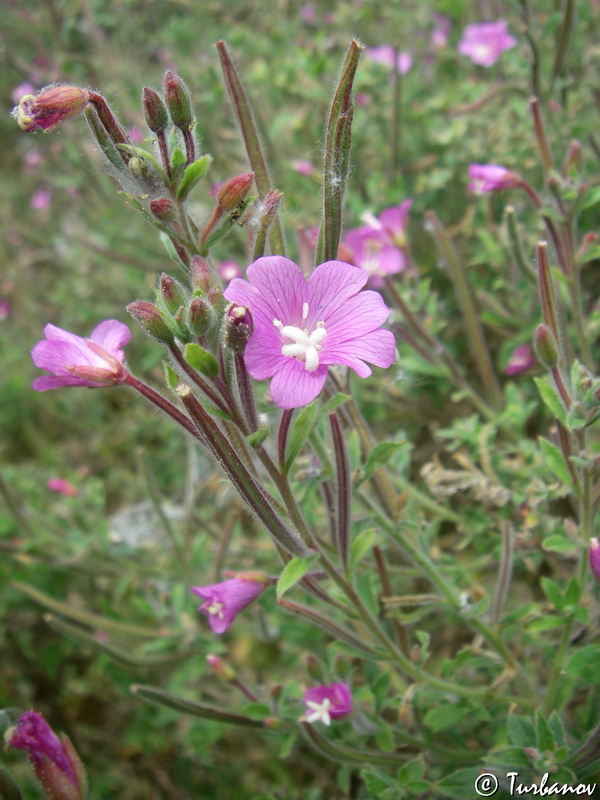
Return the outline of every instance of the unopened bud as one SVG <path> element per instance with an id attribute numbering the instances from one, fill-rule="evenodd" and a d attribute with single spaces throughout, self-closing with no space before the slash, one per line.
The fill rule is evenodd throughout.
<path id="1" fill-rule="evenodd" d="M 582 147 L 580 142 L 576 140 L 571 140 L 563 168 L 563 175 L 567 176 L 569 172 L 575 172 L 579 171 L 581 164 Z"/>
<path id="2" fill-rule="evenodd" d="M 261 227 L 266 229 L 271 225 L 277 215 L 283 194 L 283 193 L 275 189 L 270 189 L 264 199 L 262 205 L 262 211 L 259 222 Z"/>
<path id="3" fill-rule="evenodd" d="M 161 342 L 171 344 L 174 340 L 174 335 L 165 321 L 160 312 L 154 304 L 146 301 L 136 301 L 127 306 L 126 310 L 134 317 L 150 336 Z"/>
<path id="4" fill-rule="evenodd" d="M 541 323 L 536 329 L 534 336 L 534 347 L 537 357 L 544 365 L 550 369 L 554 369 L 557 365 L 558 361 L 558 348 L 554 336 L 548 327 Z"/>
<path id="5" fill-rule="evenodd" d="M 57 84 L 44 88 L 36 95 L 27 94 L 22 97 L 18 105 L 14 108 L 12 113 L 22 130 L 30 132 L 38 129 L 49 132 L 62 122 L 80 113 L 89 102 L 90 93 L 86 90 L 76 86 Z"/>
<path id="6" fill-rule="evenodd" d="M 215 282 L 213 274 L 207 262 L 200 255 L 194 255 L 191 262 L 190 268 L 193 288 L 206 294 Z"/>
<path id="7" fill-rule="evenodd" d="M 166 197 L 160 197 L 150 201 L 150 210 L 153 215 L 162 222 L 168 223 L 173 221 L 177 216 L 177 207 L 174 201 Z"/>
<path id="8" fill-rule="evenodd" d="M 600 580 L 600 541 L 595 537 L 590 539 L 589 558 L 590 567 L 595 579 Z"/>
<path id="9" fill-rule="evenodd" d="M 193 335 L 197 337 L 203 336 L 211 327 L 214 321 L 214 313 L 210 304 L 203 297 L 196 297 L 191 300 L 188 308 L 186 318 L 186 326 Z"/>
<path id="10" fill-rule="evenodd" d="M 171 71 L 167 71 L 164 78 L 164 95 L 171 119 L 174 125 L 181 130 L 189 131 L 193 125 L 193 115 L 191 99 L 187 88 L 182 80 Z"/>
<path id="11" fill-rule="evenodd" d="M 251 312 L 246 306 L 242 306 L 232 303 L 227 310 L 225 318 L 224 337 L 224 342 L 227 347 L 236 352 L 243 352 L 254 328 Z"/>
<path id="12" fill-rule="evenodd" d="M 142 101 L 145 119 L 148 128 L 154 133 L 159 134 L 164 132 L 168 124 L 168 115 L 166 106 L 163 100 L 156 91 L 148 87 L 144 87 L 142 97 Z"/>
<path id="13" fill-rule="evenodd" d="M 183 286 L 176 280 L 163 272 L 159 279 L 160 295 L 165 308 L 172 314 L 176 314 L 179 309 L 187 305 L 187 294 Z"/>
<path id="14" fill-rule="evenodd" d="M 229 665 L 225 664 L 221 658 L 213 654 L 209 654 L 206 658 L 208 663 L 216 673 L 218 677 L 225 681 L 230 682 L 235 680 L 236 676 L 235 672 Z"/>
<path id="15" fill-rule="evenodd" d="M 251 187 L 254 180 L 254 173 L 250 172 L 237 175 L 226 181 L 217 194 L 217 203 L 222 212 L 227 213 L 231 212 L 240 206 L 247 195 Z"/>

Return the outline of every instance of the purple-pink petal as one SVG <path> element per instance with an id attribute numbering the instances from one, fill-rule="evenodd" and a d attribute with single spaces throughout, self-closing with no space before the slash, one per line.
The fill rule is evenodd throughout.
<path id="1" fill-rule="evenodd" d="M 131 332 L 128 326 L 114 319 L 110 319 L 102 322 L 91 332 L 90 340 L 99 345 L 121 362 L 125 359 L 122 349 L 131 340 Z"/>
<path id="2" fill-rule="evenodd" d="M 307 300 L 309 309 L 308 324 L 315 324 L 319 320 L 327 318 L 328 324 L 331 317 L 344 304 L 361 290 L 368 280 L 368 276 L 365 271 L 357 267 L 341 261 L 328 261 L 318 266 L 311 275 L 308 282 Z"/>
<path id="3" fill-rule="evenodd" d="M 327 337 L 323 346 L 323 353 L 328 350 L 329 346 L 354 339 L 380 327 L 387 319 L 390 312 L 382 297 L 378 292 L 367 290 L 347 301 L 343 306 L 336 309 L 333 314 L 327 316 Z"/>
<path id="4" fill-rule="evenodd" d="M 342 717 L 351 713 L 353 709 L 352 697 L 350 689 L 347 684 L 340 682 L 311 688 L 305 692 L 302 699 L 305 704 L 309 702 L 318 704 L 322 704 L 325 700 L 329 700 L 330 704 L 329 715 L 332 719 Z"/>
<path id="5" fill-rule="evenodd" d="M 303 273 L 295 263 L 281 256 L 261 257 L 247 269 L 247 277 L 251 284 L 260 292 L 262 309 L 269 311 L 273 318 L 284 320 L 286 324 L 297 324 L 301 323 L 302 307 L 306 297 L 306 283 Z M 227 289 L 224 295 L 230 300 Z"/>
<path id="6" fill-rule="evenodd" d="M 220 634 L 228 629 L 238 613 L 244 609 L 264 590 L 267 585 L 264 581 L 247 580 L 240 578 L 234 578 L 220 583 L 203 587 L 194 587 L 190 590 L 206 600 L 198 609 L 207 616 L 213 632 Z M 217 614 L 210 609 L 216 604 L 220 606 Z"/>
<path id="7" fill-rule="evenodd" d="M 284 409 L 290 409 L 307 405 L 317 397 L 324 386 L 327 375 L 327 366 L 322 363 L 314 372 L 309 372 L 304 368 L 304 364 L 292 358 L 284 358 L 280 367 L 273 377 L 270 386 L 270 393 L 275 403 Z"/>

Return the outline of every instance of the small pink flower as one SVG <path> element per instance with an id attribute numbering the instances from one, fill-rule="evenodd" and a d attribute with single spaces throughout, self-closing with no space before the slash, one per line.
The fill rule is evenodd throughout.
<path id="1" fill-rule="evenodd" d="M 531 347 L 528 343 L 515 349 L 511 355 L 505 370 L 505 375 L 512 375 L 520 373 L 536 365 L 536 360 Z"/>
<path id="2" fill-rule="evenodd" d="M 317 18 L 315 8 L 313 2 L 307 2 L 302 4 L 300 8 L 300 18 L 305 22 L 310 24 L 315 23 Z"/>
<path id="3" fill-rule="evenodd" d="M 52 190 L 48 187 L 44 187 L 37 190 L 31 197 L 29 203 L 31 208 L 37 211 L 41 211 L 50 207 L 52 200 Z"/>
<path id="4" fill-rule="evenodd" d="M 590 539 L 589 556 L 589 561 L 591 570 L 594 576 L 598 580 L 600 580 L 600 541 L 595 537 Z"/>
<path id="5" fill-rule="evenodd" d="M 48 490 L 70 497 L 77 497 L 79 494 L 79 490 L 68 481 L 60 478 L 50 478 L 47 483 Z"/>
<path id="6" fill-rule="evenodd" d="M 458 51 L 469 58 L 474 63 L 488 68 L 495 63 L 503 52 L 517 45 L 517 40 L 508 33 L 508 23 L 501 19 L 492 23 L 484 23 L 468 25 L 465 29 L 458 45 Z"/>
<path id="7" fill-rule="evenodd" d="M 133 126 L 128 129 L 127 133 L 132 143 L 136 145 L 143 143 L 144 137 L 142 133 L 137 126 Z"/>
<path id="8" fill-rule="evenodd" d="M 292 166 L 297 173 L 301 175 L 308 176 L 315 175 L 316 169 L 311 162 L 304 160 L 297 160 L 292 162 Z"/>
<path id="9" fill-rule="evenodd" d="M 227 260 L 219 263 L 219 274 L 224 282 L 228 283 L 234 279 L 241 277 L 242 271 L 238 264 L 232 260 Z"/>
<path id="10" fill-rule="evenodd" d="M 390 71 L 394 71 L 394 59 L 396 56 L 397 62 L 397 70 L 402 75 L 408 73 L 412 66 L 412 58 L 409 53 L 403 52 L 396 52 L 392 46 L 386 44 L 372 48 L 367 48 L 365 52 L 366 57 L 375 63 L 381 64 L 387 67 Z"/>
<path id="11" fill-rule="evenodd" d="M 311 723 L 319 721 L 329 727 L 332 719 L 342 718 L 352 713 L 353 709 L 351 691 L 347 684 L 341 682 L 315 687 L 306 691 L 301 699 L 307 708 L 302 720 Z"/>
<path id="12" fill-rule="evenodd" d="M 11 310 L 10 303 L 8 299 L 0 296 L 0 321 L 6 320 L 10 315 Z"/>
<path id="13" fill-rule="evenodd" d="M 27 94 L 22 97 L 12 113 L 22 130 L 33 131 L 40 129 L 44 131 L 51 131 L 60 123 L 80 113 L 89 102 L 90 93 L 86 90 L 76 86 L 55 84 L 42 89 L 37 95 Z"/>
<path id="14" fill-rule="evenodd" d="M 470 180 L 468 187 L 470 191 L 476 194 L 484 194 L 496 191 L 501 191 L 520 186 L 523 182 L 521 177 L 517 174 L 500 165 L 488 164 L 471 164 L 468 168 L 468 173 Z"/>
<path id="15" fill-rule="evenodd" d="M 377 366 L 390 367 L 396 353 L 393 333 L 380 329 L 390 313 L 378 292 L 361 291 L 369 277 L 365 270 L 340 261 L 329 261 L 318 266 L 306 280 L 299 266 L 280 255 L 258 258 L 247 270 L 248 281 L 234 279 L 224 293 L 225 299 L 250 309 L 254 322 L 254 330 L 245 349 L 244 360 L 251 375 L 257 380 L 272 378 L 269 391 L 276 404 L 286 409 L 307 405 L 318 396 L 326 380 L 329 365 L 347 365 L 363 378 L 371 374 L 367 361 Z"/>
<path id="16" fill-rule="evenodd" d="M 48 797 L 55 797 L 64 800 L 83 800 L 87 795 L 87 781 L 84 768 L 68 737 L 63 735 L 57 736 L 40 713 L 30 710 L 21 715 L 15 726 L 7 731 L 5 737 L 7 746 L 28 752 L 37 777 Z"/>
<path id="17" fill-rule="evenodd" d="M 44 327 L 45 339 L 37 343 L 32 351 L 32 358 L 37 367 L 47 370 L 53 374 L 35 379 L 33 386 L 34 390 L 41 391 L 70 386 L 85 386 L 97 388 L 123 382 L 127 373 L 123 366 L 125 356 L 122 349 L 130 340 L 131 334 L 127 326 L 116 320 L 108 320 L 101 323 L 93 330 L 88 340 L 49 324 Z"/>
<path id="18" fill-rule="evenodd" d="M 251 579 L 236 577 L 217 584 L 201 587 L 194 587 L 190 590 L 207 601 L 197 609 L 207 616 L 211 627 L 214 633 L 221 634 L 228 630 L 237 615 L 257 598 L 270 582 L 266 577 L 257 574 Z"/>
<path id="19" fill-rule="evenodd" d="M 433 14 L 434 27 L 430 36 L 430 44 L 433 49 L 438 50 L 442 49 L 447 46 L 451 27 L 451 20 L 445 15 L 438 13 Z"/>
<path id="20" fill-rule="evenodd" d="M 363 107 L 367 105 L 371 102 L 371 98 L 369 94 L 365 92 L 357 92 L 355 97 L 355 101 L 358 106 Z"/>

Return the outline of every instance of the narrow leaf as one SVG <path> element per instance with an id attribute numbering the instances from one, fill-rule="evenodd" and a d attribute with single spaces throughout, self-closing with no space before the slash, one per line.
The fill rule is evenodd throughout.
<path id="1" fill-rule="evenodd" d="M 319 403 L 318 398 L 304 408 L 297 416 L 293 424 L 286 450 L 285 473 L 289 471 L 310 433 L 318 415 Z"/>
<path id="2" fill-rule="evenodd" d="M 216 378 L 219 372 L 219 365 L 214 355 L 196 343 L 187 343 L 184 353 L 185 361 L 192 367 L 208 377 L 212 379 Z"/>
<path id="3" fill-rule="evenodd" d="M 538 440 L 543 457 L 546 464 L 559 480 L 571 488 L 573 492 L 576 492 L 569 470 L 562 453 L 558 447 L 548 440 L 540 436 Z"/>
<path id="4" fill-rule="evenodd" d="M 293 557 L 286 565 L 277 583 L 276 593 L 278 600 L 307 573 L 316 559 L 317 554 L 306 557 Z"/>
<path id="5" fill-rule="evenodd" d="M 533 378 L 539 393 L 544 403 L 555 417 L 566 427 L 566 421 L 567 413 L 564 405 L 555 387 L 551 385 L 547 378 Z"/>
<path id="6" fill-rule="evenodd" d="M 178 697 L 158 688 L 144 685 L 132 685 L 131 690 L 133 694 L 144 700 L 158 704 L 186 714 L 241 727 L 264 728 L 263 722 L 244 716 L 223 711 L 219 709 L 201 704 Z"/>
<path id="7" fill-rule="evenodd" d="M 377 529 L 369 529 L 362 532 L 352 543 L 350 549 L 349 568 L 350 576 L 354 573 L 357 565 L 362 558 L 373 546 L 377 540 L 378 534 Z"/>
<path id="8" fill-rule="evenodd" d="M 406 446 L 407 442 L 380 442 L 373 447 L 368 456 L 367 460 L 363 469 L 365 478 L 370 477 L 376 469 L 385 465 L 396 451 Z"/>
<path id="9" fill-rule="evenodd" d="M 189 194 L 194 187 L 206 174 L 212 161 L 212 156 L 206 154 L 187 166 L 185 170 L 180 184 L 177 190 L 177 199 L 182 200 L 186 199 Z"/>

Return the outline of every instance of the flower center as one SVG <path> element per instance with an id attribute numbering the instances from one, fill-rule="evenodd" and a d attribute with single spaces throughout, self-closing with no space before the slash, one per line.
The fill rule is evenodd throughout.
<path id="1" fill-rule="evenodd" d="M 223 619 L 223 614 L 222 610 L 225 604 L 216 601 L 212 601 L 211 604 L 206 607 L 206 611 L 211 615 L 215 616 L 220 619 Z"/>
<path id="2" fill-rule="evenodd" d="M 302 328 L 291 325 L 284 325 L 279 319 L 274 319 L 273 323 L 279 330 L 281 335 L 291 340 L 291 343 L 283 343 L 281 351 L 282 355 L 294 358 L 299 361 L 304 362 L 306 371 L 313 372 L 319 367 L 319 353 L 321 345 L 327 334 L 324 321 L 317 322 L 316 327 L 310 332 L 308 328 Z M 308 303 L 303 303 L 302 321 L 307 319 L 309 311 Z"/>
<path id="3" fill-rule="evenodd" d="M 322 721 L 325 725 L 329 726 L 331 723 L 330 711 L 332 704 L 329 698 L 325 698 L 320 704 L 314 701 L 306 701 L 306 704 L 310 712 L 306 714 L 306 721 L 311 723 L 318 721 Z"/>

